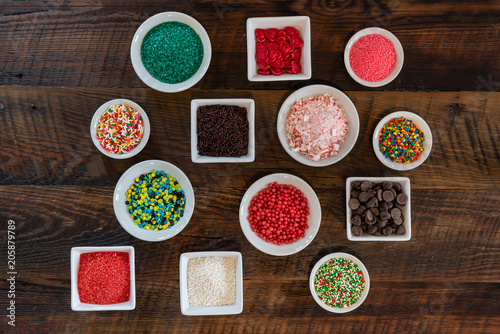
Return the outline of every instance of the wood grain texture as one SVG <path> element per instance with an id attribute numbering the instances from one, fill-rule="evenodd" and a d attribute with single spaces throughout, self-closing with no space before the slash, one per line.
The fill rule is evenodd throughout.
<path id="1" fill-rule="evenodd" d="M 195 86 L 201 89 L 294 89 L 296 82 L 264 83 L 249 83 L 246 74 L 246 21 L 248 17 L 303 15 L 310 16 L 312 29 L 311 45 L 314 61 L 312 70 L 314 80 L 333 83 L 345 90 L 363 90 L 361 86 L 351 79 L 345 69 L 343 58 L 344 47 L 354 33 L 366 27 L 374 26 L 386 28 L 398 36 L 405 50 L 405 62 L 402 72 L 395 81 L 379 90 L 440 90 L 499 91 L 500 79 L 500 4 L 495 1 L 471 1 L 458 4 L 452 2 L 438 3 L 397 0 L 379 1 L 344 1 L 306 0 L 289 2 L 219 1 L 184 2 L 142 1 L 136 4 L 123 1 L 102 1 L 75 0 L 71 1 L 34 1 L 22 4 L 16 1 L 4 1 L 0 7 L 0 23 L 3 27 L 0 40 L 3 50 L 0 54 L 0 85 L 87 87 L 120 87 L 129 88 L 146 87 L 134 73 L 130 60 L 130 44 L 137 27 L 150 16 L 163 11 L 180 11 L 193 16 L 204 26 L 211 39 L 213 52 L 211 64 L 207 76 Z"/>
<path id="2" fill-rule="evenodd" d="M 0 244 L 4 266 L 0 266 L 0 333 L 418 333 L 500 333 L 500 56 L 500 4 L 494 0 L 443 1 L 417 0 L 181 1 L 6 0 L 0 3 Z M 276 117 L 283 101 L 296 89 L 314 83 L 329 84 L 344 91 L 354 102 L 360 118 L 360 132 L 354 149 L 338 164 L 321 168 L 307 167 L 290 158 L 280 144 L 276 131 Z M 239 223 L 238 211 L 242 197 L 252 182 L 277 171 L 298 175 L 314 188 L 322 205 L 322 225 L 313 242 L 301 252 L 287 257 L 274 257 L 258 251 L 245 239 Z M 149 159 L 165 160 L 179 166 L 192 181 L 196 199 L 195 211 L 187 227 L 173 239 L 158 243 L 143 242 L 129 235 L 116 220 L 111 202 L 116 181 L 131 165 Z M 130 62 L 130 40 L 141 22 L 162 11 L 180 11 L 195 17 L 206 29 L 212 41 L 212 62 L 206 75 L 194 88 L 175 94 L 160 93 L 146 87 L 135 74 Z M 70 306 L 70 252 L 72 247 L 134 245 L 136 256 L 137 308 L 131 312 L 73 312 Z M 248 82 L 246 72 L 246 19 L 250 17 L 309 15 L 312 27 L 313 76 L 312 80 L 269 83 Z M 350 176 L 407 176 L 411 179 L 412 239 L 406 242 L 350 242 L 346 237 L 345 181 Z M 256 160 L 251 164 L 193 164 L 190 151 L 190 101 L 197 98 L 253 98 L 256 104 Z M 179 257 L 181 253 L 208 250 L 240 251 L 243 255 L 244 307 L 241 315 L 201 317 L 183 316 L 180 311 L 179 280 Z M 311 297 L 308 281 L 313 266 L 323 255 L 342 250 L 361 258 L 370 273 L 371 287 L 367 300 L 355 311 L 340 316 L 322 310 Z M 357 30 L 374 25 L 391 30 L 401 40 L 406 54 L 403 70 L 392 84 L 372 90 L 359 85 L 348 76 L 343 63 L 343 47 Z M 143 106 L 151 122 L 151 138 L 141 154 L 126 160 L 113 160 L 99 153 L 90 139 L 90 121 L 97 107 L 114 98 L 128 98 Z M 371 141 L 375 125 L 387 114 L 400 110 L 414 111 L 427 121 L 433 133 L 432 155 L 419 167 L 406 173 L 389 170 L 376 160 Z M 7 324 L 7 221 L 16 221 L 16 328 Z"/>

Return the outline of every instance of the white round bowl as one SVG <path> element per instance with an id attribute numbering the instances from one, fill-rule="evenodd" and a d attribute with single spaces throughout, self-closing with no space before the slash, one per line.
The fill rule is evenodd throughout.
<path id="1" fill-rule="evenodd" d="M 285 256 L 297 253 L 306 247 L 312 242 L 318 231 L 321 223 L 321 206 L 318 198 L 311 186 L 301 179 L 294 175 L 282 173 L 268 175 L 258 180 L 248 188 L 241 201 L 239 212 L 240 225 L 245 236 L 252 245 L 261 251 L 270 255 L 279 256 Z M 252 199 L 262 190 L 266 188 L 268 184 L 274 182 L 291 185 L 299 189 L 308 200 L 309 210 L 308 223 L 309 227 L 305 232 L 305 236 L 292 243 L 279 245 L 266 241 L 259 237 L 251 228 L 248 218 L 248 210 Z"/>
<path id="2" fill-rule="evenodd" d="M 176 12 L 164 12 L 155 15 L 145 21 L 137 30 L 133 38 L 131 45 L 131 59 L 134 70 L 142 81 L 150 87 L 156 90 L 164 92 L 178 92 L 183 91 L 191 87 L 201 80 L 207 71 L 211 60 L 212 49 L 209 37 L 206 31 L 200 23 L 192 17 L 182 13 Z M 164 83 L 154 78 L 146 69 L 142 61 L 141 52 L 141 48 L 143 40 L 147 33 L 154 27 L 160 24 L 169 21 L 177 21 L 188 25 L 198 34 L 203 44 L 204 52 L 203 60 L 197 72 L 190 78 L 183 82 L 175 84 Z"/>
<path id="3" fill-rule="evenodd" d="M 432 134 L 430 128 L 423 118 L 409 111 L 399 111 L 390 114 L 385 117 L 379 122 L 375 128 L 373 135 L 372 143 L 375 154 L 380 161 L 386 166 L 394 170 L 401 171 L 405 171 L 413 169 L 421 165 L 426 160 L 430 153 L 432 148 Z M 412 120 L 419 130 L 423 132 L 425 139 L 423 145 L 424 150 L 421 154 L 420 159 L 409 163 L 400 163 L 392 161 L 384 156 L 380 151 L 379 147 L 380 131 L 385 124 L 392 119 L 402 117 Z"/>
<path id="4" fill-rule="evenodd" d="M 94 144 L 99 151 L 105 155 L 111 158 L 118 159 L 124 159 L 132 157 L 139 153 L 146 145 L 148 141 L 150 134 L 150 123 L 146 113 L 141 106 L 134 102 L 126 99 L 115 99 L 107 102 L 100 106 L 95 112 L 91 122 L 90 129 L 91 136 Z M 97 138 L 97 129 L 100 120 L 103 114 L 111 105 L 125 104 L 129 105 L 135 109 L 141 116 L 144 124 L 144 131 L 143 136 L 139 144 L 133 149 L 125 153 L 121 154 L 106 151 L 100 144 L 99 140 Z"/>
<path id="5" fill-rule="evenodd" d="M 348 96 L 339 90 L 333 87 L 325 85 L 310 85 L 297 90 L 288 97 L 281 106 L 277 119 L 277 130 L 280 142 L 287 153 L 295 160 L 307 166 L 320 167 L 331 165 L 343 159 L 351 150 L 355 145 L 359 132 L 359 117 L 355 106 Z M 334 97 L 344 109 L 348 119 L 348 131 L 344 142 L 340 144 L 338 155 L 315 161 L 300 153 L 292 150 L 288 142 L 286 131 L 286 120 L 289 114 L 291 107 L 295 102 L 298 99 L 310 96 L 316 96 L 326 94 Z"/>
<path id="6" fill-rule="evenodd" d="M 113 206 L 115 214 L 119 222 L 128 233 L 139 239 L 147 241 L 161 241 L 169 239 L 181 232 L 187 225 L 194 211 L 195 200 L 193 188 L 187 176 L 177 167 L 167 162 L 158 160 L 148 160 L 139 163 L 129 168 L 120 178 L 115 188 L 113 198 Z M 184 214 L 175 225 L 165 230 L 154 231 L 141 228 L 135 225 L 125 203 L 126 199 L 126 191 L 135 183 L 135 179 L 141 175 L 151 172 L 153 170 L 164 171 L 175 178 L 185 192 L 186 202 Z"/>
<path id="7" fill-rule="evenodd" d="M 351 37 L 346 46 L 344 54 L 344 62 L 349 75 L 356 81 L 362 85 L 369 87 L 379 87 L 388 84 L 396 78 L 402 69 L 404 61 L 404 53 L 402 45 L 396 36 L 390 32 L 384 29 L 375 27 L 371 27 L 359 31 Z M 394 47 L 396 54 L 396 61 L 395 66 L 391 73 L 387 77 L 382 80 L 373 82 L 367 81 L 362 79 L 355 74 L 351 67 L 349 59 L 350 52 L 355 42 L 360 38 L 367 35 L 371 35 L 374 34 L 378 34 L 390 40 Z"/>
<path id="8" fill-rule="evenodd" d="M 359 307 L 363 303 L 367 296 L 369 291 L 370 285 L 370 278 L 367 270 L 363 263 L 357 258 L 351 255 L 346 253 L 339 252 L 337 253 L 332 253 L 323 257 L 316 263 L 311 272 L 309 281 L 310 291 L 315 301 L 323 308 L 328 311 L 335 313 L 346 313 L 351 311 Z M 353 304 L 347 307 L 342 308 L 329 306 L 322 301 L 320 299 L 317 295 L 314 285 L 315 276 L 317 272 L 321 265 L 333 258 L 341 258 L 345 259 L 350 260 L 354 263 L 360 268 L 363 273 L 364 278 L 365 282 L 365 286 L 363 291 L 359 299 Z"/>

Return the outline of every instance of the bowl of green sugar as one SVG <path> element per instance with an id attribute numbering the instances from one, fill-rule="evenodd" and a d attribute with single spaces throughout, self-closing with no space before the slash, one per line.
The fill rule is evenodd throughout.
<path id="1" fill-rule="evenodd" d="M 179 12 L 164 12 L 155 15 L 146 20 L 136 31 L 131 44 L 131 59 L 134 70 L 141 80 L 148 86 L 159 91 L 173 93 L 186 90 L 198 83 L 203 77 L 207 71 L 211 60 L 211 44 L 207 32 L 199 22 L 190 16 Z"/>

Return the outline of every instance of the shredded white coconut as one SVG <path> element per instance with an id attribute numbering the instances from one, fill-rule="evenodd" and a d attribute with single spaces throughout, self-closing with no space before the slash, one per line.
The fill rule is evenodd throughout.
<path id="1" fill-rule="evenodd" d="M 286 121 L 286 126 L 287 138 L 293 151 L 300 152 L 314 161 L 337 155 L 339 151 L 340 145 L 345 140 L 348 130 L 348 120 L 346 114 L 338 100 L 327 94 L 314 96 L 298 99 L 292 106 Z"/>
<path id="2" fill-rule="evenodd" d="M 188 301 L 190 306 L 219 306 L 236 304 L 236 259 L 228 257 L 201 257 L 199 258 L 193 258 L 189 259 L 187 269 L 187 279 Z"/>

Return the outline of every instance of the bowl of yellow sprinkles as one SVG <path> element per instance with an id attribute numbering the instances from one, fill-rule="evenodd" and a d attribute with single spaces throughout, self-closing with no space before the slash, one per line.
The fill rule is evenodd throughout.
<path id="1" fill-rule="evenodd" d="M 92 119 L 90 129 L 92 139 L 97 149 L 107 156 L 116 159 L 125 159 L 137 155 L 146 145 L 150 135 L 150 124 L 147 115 L 141 106 L 134 102 L 126 99 L 115 99 L 105 103 L 98 108 Z"/>
<path id="2" fill-rule="evenodd" d="M 315 301 L 325 310 L 335 313 L 345 313 L 353 310 L 360 306 L 367 297 L 370 286 L 370 280 L 367 269 L 359 259 L 349 254 L 340 252 L 327 255 L 320 259 L 313 268 L 310 275 L 310 291 Z"/>

